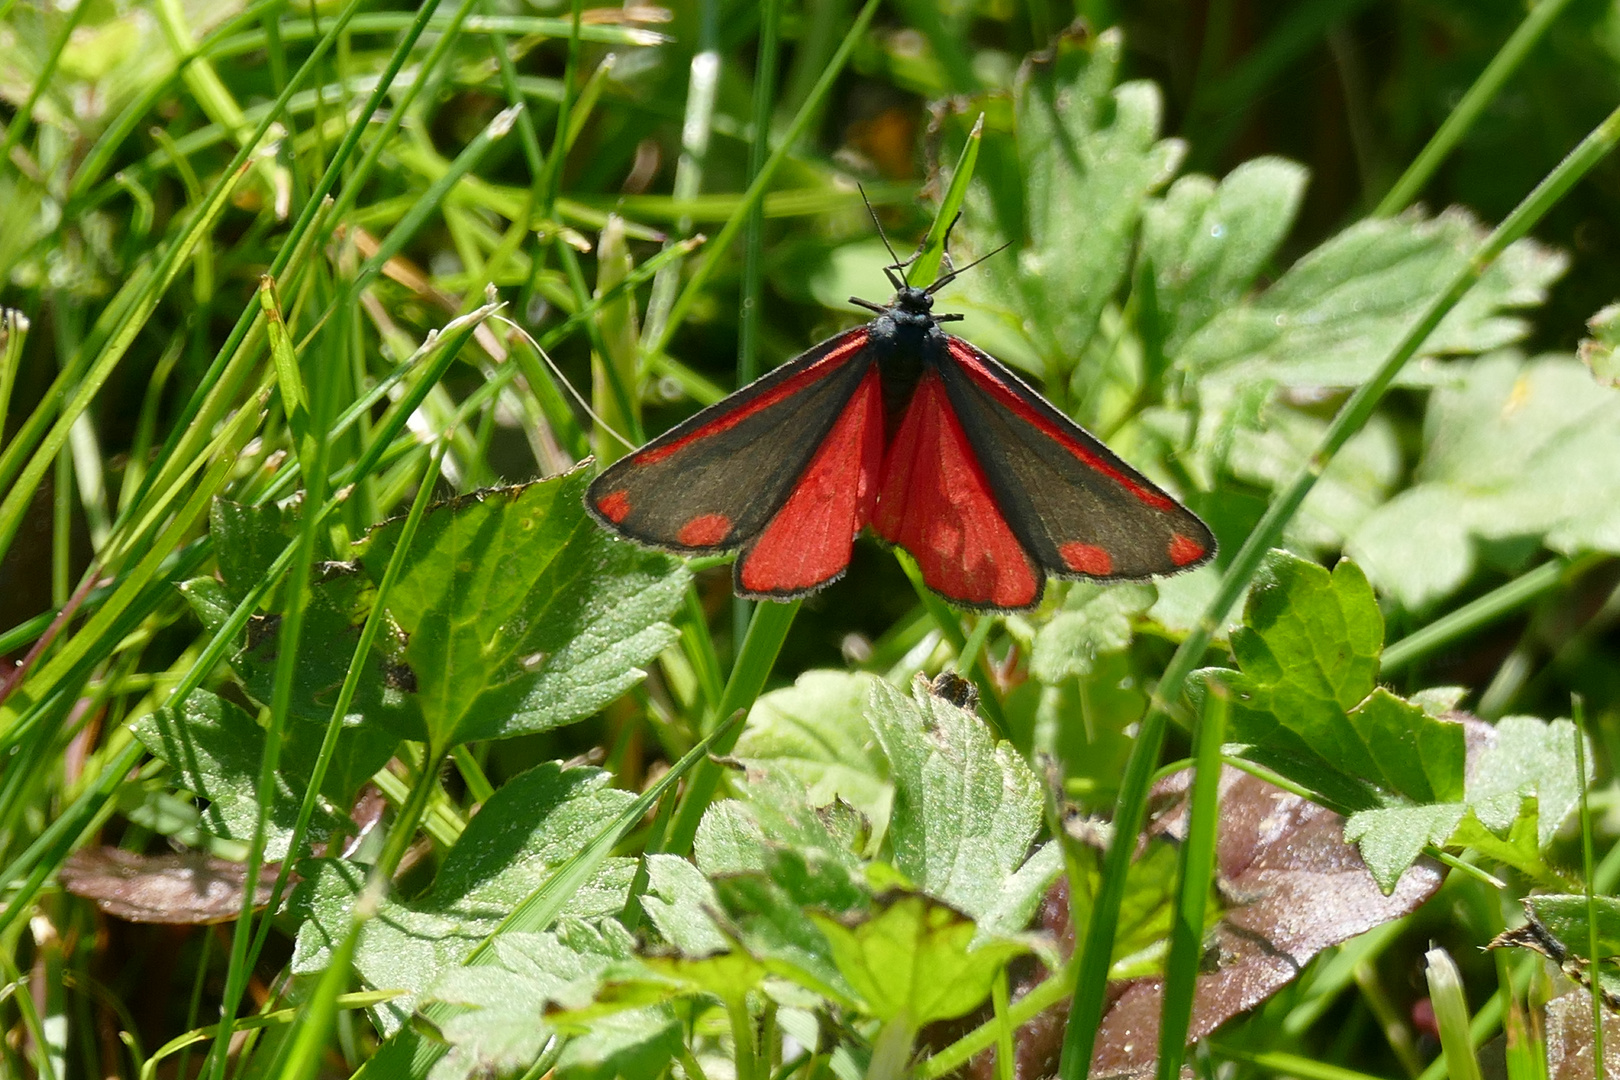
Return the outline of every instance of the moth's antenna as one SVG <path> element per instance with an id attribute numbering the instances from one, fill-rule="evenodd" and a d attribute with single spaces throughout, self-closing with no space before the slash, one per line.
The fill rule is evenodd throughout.
<path id="1" fill-rule="evenodd" d="M 571 383 L 545 351 L 526 329 L 509 318 L 496 314 L 491 319 L 508 325 L 526 340 L 550 369 L 558 381 L 574 399 L 586 414 L 611 436 L 632 451 L 637 448 L 591 408 L 589 404 Z"/>
<path id="2" fill-rule="evenodd" d="M 1010 241 L 998 247 L 987 254 L 958 269 L 953 269 L 942 276 L 924 290 L 926 294 L 932 295 L 963 273 L 987 260 L 1012 246 L 1012 242 Z"/>
<path id="3" fill-rule="evenodd" d="M 883 243 L 891 257 L 892 263 L 884 268 L 886 275 L 892 284 L 897 290 L 904 287 L 906 283 L 903 278 L 897 279 L 894 271 L 898 270 L 902 264 L 889 241 L 874 208 L 866 194 L 863 186 L 858 184 L 857 188 L 866 206 Z"/>

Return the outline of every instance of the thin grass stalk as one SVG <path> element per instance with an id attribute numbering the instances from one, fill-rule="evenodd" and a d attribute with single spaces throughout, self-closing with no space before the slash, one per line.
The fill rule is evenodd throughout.
<path id="1" fill-rule="evenodd" d="M 299 529 L 277 635 L 277 652 L 267 727 L 255 792 L 257 814 L 246 863 L 241 910 L 234 927 L 219 1022 L 219 1032 L 211 1052 L 208 1071 L 213 1080 L 224 1080 L 237 1007 L 251 971 L 248 955 L 252 939 L 257 886 L 267 840 L 269 810 L 275 798 L 283 736 L 290 711 L 304 619 L 308 606 L 313 565 L 322 546 L 324 515 L 306 511 Z M 334 410 L 335 378 L 349 344 L 348 329 L 355 310 L 349 306 L 326 326 L 323 343 L 325 354 L 315 366 L 316 382 L 306 390 L 310 427 L 298 451 L 306 469 L 306 508 L 320 507 L 324 501 L 325 459 L 330 447 L 326 422 Z M 264 917 L 268 922 L 275 913 L 269 910 Z"/>
<path id="2" fill-rule="evenodd" d="M 295 254 L 317 238 L 310 232 L 319 217 L 330 210 L 326 221 L 338 221 L 356 197 L 377 157 L 369 153 L 355 169 L 335 207 L 324 204 L 374 115 L 390 92 L 394 80 L 437 7 L 437 0 L 423 5 L 380 74 L 377 83 L 327 167 L 265 273 L 280 280 Z M 171 433 L 157 457 L 159 465 L 167 461 L 194 420 L 227 363 L 245 339 L 259 312 L 247 305 L 197 386 L 173 419 Z M 284 101 L 306 73 L 318 63 L 347 26 L 362 0 L 351 0 L 319 41 L 262 124 L 267 126 L 279 113 Z M 392 111 L 374 150 L 387 142 L 406 112 L 403 107 Z M 454 36 L 454 27 L 437 45 L 447 48 Z M 463 15 L 477 0 L 464 0 L 458 15 Z M 404 96 L 409 97 L 423 82 L 418 78 Z"/>
<path id="3" fill-rule="evenodd" d="M 205 234 L 211 230 L 225 208 L 227 199 L 240 172 L 230 172 L 218 186 L 209 202 L 197 208 L 193 222 L 168 249 L 152 276 L 121 319 L 105 346 L 76 382 L 72 394 L 25 466 L 16 468 L 29 448 L 20 440 L 7 447 L 0 459 L 0 487 L 11 487 L 0 507 L 0 553 L 8 551 L 40 480 L 69 437 L 72 424 L 87 409 L 154 310 L 160 298 Z M 63 372 L 71 372 L 79 366 L 72 362 Z"/>
<path id="4" fill-rule="evenodd" d="M 1566 585 L 1609 557 L 1602 553 L 1590 553 L 1572 558 L 1557 558 L 1543 564 L 1457 609 L 1386 647 L 1381 657 L 1380 670 L 1386 674 L 1407 666 L 1518 609 L 1551 590 Z"/>
<path id="5" fill-rule="evenodd" d="M 18 145 L 23 135 L 28 129 L 34 108 L 53 78 L 61 57 L 79 24 L 88 10 L 88 5 L 76 4 L 68 11 L 36 80 L 25 102 L 13 115 L 12 123 L 0 145 L 0 161 L 10 162 L 12 150 Z M 41 7 L 40 14 L 50 9 Z"/>
<path id="6" fill-rule="evenodd" d="M 808 127 L 810 120 L 831 89 L 876 12 L 879 0 L 867 0 L 826 69 L 816 83 L 809 97 L 784 132 L 782 141 L 772 153 L 745 192 L 736 208 L 694 269 L 691 277 L 672 306 L 669 315 L 649 352 L 655 355 L 666 351 L 670 341 L 718 266 L 718 261 L 727 251 L 741 229 L 752 206 L 761 199 L 777 170 Z"/>
<path id="7" fill-rule="evenodd" d="M 763 688 L 802 601 L 796 599 L 784 603 L 766 602 L 759 605 L 751 621 L 721 698 L 705 724 L 711 733 L 724 730 L 732 734 L 716 743 L 716 754 L 729 753 L 741 728 L 729 726 L 729 722 L 734 715 L 750 708 Z M 717 789 L 722 773 L 720 765 L 706 758 L 696 768 L 678 809 L 664 851 L 683 856 L 689 851 L 702 817 Z"/>
<path id="8" fill-rule="evenodd" d="M 951 229 L 961 211 L 975 168 L 982 140 L 984 116 L 980 113 L 966 139 L 952 176 L 930 228 L 920 245 L 916 257 L 906 269 L 905 278 L 909 284 L 926 288 L 937 279 L 947 253 L 946 244 Z"/>
<path id="9" fill-rule="evenodd" d="M 0 308 L 0 433 L 4 432 L 12 393 L 21 363 L 23 347 L 31 326 L 29 319 L 19 310 L 8 308 Z"/>
<path id="10" fill-rule="evenodd" d="M 699 195 L 712 131 L 712 121 L 720 68 L 719 51 L 719 0 L 703 0 L 700 17 L 699 46 L 690 63 L 680 149 L 670 199 L 678 204 L 688 202 Z M 681 262 L 674 262 L 654 280 L 648 303 L 642 338 L 642 368 L 656 352 L 680 285 Z M 682 236 L 690 235 L 694 225 L 692 218 L 686 214 L 675 221 L 675 231 Z"/>
<path id="11" fill-rule="evenodd" d="M 1188 832 L 1178 856 L 1177 894 L 1162 996 L 1157 1080 L 1176 1080 L 1180 1077 L 1203 952 L 1205 914 L 1210 885 L 1215 880 L 1220 782 L 1223 768 L 1221 750 L 1225 740 L 1230 694 L 1223 682 L 1211 679 L 1202 719 L 1195 736 L 1195 767 L 1189 795 Z"/>
<path id="12" fill-rule="evenodd" d="M 1564 194 L 1620 141 L 1620 108 L 1603 120 L 1510 214 L 1480 246 L 1442 294 L 1431 302 L 1374 373 L 1343 405 L 1300 473 L 1271 504 L 1229 565 L 1213 600 L 1172 658 L 1151 697 L 1124 773 L 1114 819 L 1114 838 L 1107 853 L 1077 974 L 1077 986 L 1066 1031 L 1061 1071 L 1064 1080 L 1086 1077 L 1106 992 L 1108 969 L 1129 862 L 1144 816 L 1149 783 L 1162 748 L 1168 714 L 1225 617 L 1249 583 L 1268 549 L 1280 541 L 1284 529 L 1338 450 L 1363 427 L 1394 378 L 1443 319 L 1509 245 L 1524 236 Z"/>
<path id="13" fill-rule="evenodd" d="M 545 162 L 539 189 L 541 214 L 548 219 L 553 218 L 561 181 L 561 172 L 567 150 L 570 113 L 574 100 L 574 88 L 578 75 L 583 0 L 572 0 L 569 45 L 563 78 L 562 95 L 556 120 L 551 153 Z"/>
<path id="14" fill-rule="evenodd" d="M 1380 201 L 1371 214 L 1375 217 L 1393 216 L 1408 206 L 1421 192 L 1440 165 L 1472 127 L 1568 4 L 1570 0 L 1538 0 L 1514 32 L 1498 51 L 1407 169 Z"/>
<path id="15" fill-rule="evenodd" d="M 213 492 L 225 483 L 240 451 L 262 418 L 257 408 L 244 408 L 226 429 L 217 436 L 210 465 L 184 505 L 146 551 L 141 561 L 121 578 L 111 597 L 77 633 L 21 684 L 25 688 L 37 686 L 49 690 L 76 665 L 91 658 L 104 644 L 117 642 L 121 636 L 111 632 L 123 612 L 132 605 L 143 590 L 154 580 L 169 554 L 204 515 Z M 3 735 L 8 739 L 25 721 L 21 718 Z"/>
<path id="16" fill-rule="evenodd" d="M 196 48 L 179 58 L 173 70 L 164 78 L 150 85 L 131 101 L 101 133 L 76 170 L 69 186 L 64 219 L 75 218 L 84 211 L 98 206 L 127 188 L 116 177 L 92 193 L 85 190 L 102 176 L 119 149 L 141 121 L 150 116 L 160 100 L 173 95 L 187 67 L 196 57 L 214 54 L 244 27 L 284 8 L 287 0 L 257 0 L 215 28 Z M 295 82 L 289 81 L 277 92 L 278 99 L 289 90 L 296 90 Z"/>

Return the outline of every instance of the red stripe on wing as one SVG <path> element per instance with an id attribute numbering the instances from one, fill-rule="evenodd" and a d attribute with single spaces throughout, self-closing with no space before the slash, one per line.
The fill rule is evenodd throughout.
<path id="1" fill-rule="evenodd" d="M 867 343 L 867 333 L 863 327 L 850 332 L 845 341 L 806 369 L 741 404 L 733 410 L 669 442 L 650 446 L 632 455 L 632 460 L 639 464 L 651 464 L 667 457 L 689 444 L 732 428 L 749 417 L 789 397 L 825 376 L 832 369 L 840 365 Z"/>
<path id="2" fill-rule="evenodd" d="M 1083 463 L 1117 483 L 1146 505 L 1162 510 L 1172 510 L 1179 506 L 1174 500 L 1158 492 L 1143 487 L 1073 438 L 1050 418 L 1034 408 L 981 362 L 972 349 L 959 339 L 952 338 L 949 342 L 950 353 L 975 382 L 1021 419 L 1030 424 L 1061 445 Z"/>
<path id="3" fill-rule="evenodd" d="M 883 449 L 883 418 L 880 376 L 875 368 L 865 376 L 785 502 L 753 546 L 743 554 L 737 580 L 747 593 L 777 595 L 811 589 L 837 577 L 848 567 L 854 536 L 869 522 L 875 502 Z"/>
<path id="4" fill-rule="evenodd" d="M 1009 527 L 936 373 L 928 370 L 921 379 L 884 462 L 878 507 L 872 523 L 880 536 L 910 552 L 920 565 L 926 584 L 947 598 L 970 605 L 1004 608 L 1028 607 L 1038 599 L 1043 581 Z"/>

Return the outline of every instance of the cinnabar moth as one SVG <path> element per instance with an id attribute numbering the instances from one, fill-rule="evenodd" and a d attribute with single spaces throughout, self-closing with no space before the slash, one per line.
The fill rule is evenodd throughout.
<path id="1" fill-rule="evenodd" d="M 877 315 L 868 323 L 835 336 L 701 411 L 606 469 L 588 488 L 586 507 L 604 526 L 640 543 L 691 555 L 738 550 L 733 574 L 739 596 L 780 600 L 808 594 L 841 577 L 849 563 L 854 537 L 865 527 L 915 557 L 927 586 L 957 605 L 980 610 L 1018 610 L 1039 604 L 1047 576 L 1096 580 L 1139 579 L 1191 569 L 1214 556 L 1216 542 L 1204 522 L 1090 435 L 999 362 L 938 325 L 961 316 L 932 314 L 933 293 L 956 276 L 949 272 L 927 288 L 908 287 L 895 264 L 885 269 L 897 291 L 888 307 L 851 298 Z"/>

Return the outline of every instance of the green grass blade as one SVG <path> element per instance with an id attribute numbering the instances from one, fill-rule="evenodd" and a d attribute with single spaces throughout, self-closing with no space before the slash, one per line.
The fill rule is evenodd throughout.
<path id="1" fill-rule="evenodd" d="M 817 112 L 876 13 L 879 0 L 867 0 L 812 92 L 784 133 L 782 141 L 768 159 L 745 193 L 735 212 L 726 222 L 695 268 L 684 289 L 676 300 L 651 352 L 660 353 L 666 350 L 670 341 L 717 268 L 718 262 L 742 228 L 753 205 L 758 202 L 779 168 L 808 127 L 811 117 Z"/>
<path id="2" fill-rule="evenodd" d="M 728 726 L 729 719 L 739 711 L 750 708 L 763 688 L 802 601 L 794 600 L 785 603 L 767 602 L 758 605 L 721 698 L 710 719 L 715 731 L 724 730 L 731 732 L 729 737 L 716 742 L 716 753 L 723 754 L 729 752 L 742 728 Z M 717 789 L 722 774 L 721 767 L 706 758 L 697 767 L 676 815 L 664 851 L 683 856 L 690 848 L 703 814 Z"/>
<path id="3" fill-rule="evenodd" d="M 1448 115 L 1434 135 L 1373 211 L 1373 216 L 1391 216 L 1406 208 L 1421 192 L 1436 170 L 1473 126 L 1568 4 L 1570 0 L 1539 0 Z"/>
<path id="4" fill-rule="evenodd" d="M 1511 244 L 1525 235 L 1558 201 L 1620 141 L 1619 108 L 1603 120 L 1510 214 L 1486 239 L 1442 295 L 1433 300 L 1369 379 L 1344 403 L 1298 476 L 1272 502 L 1226 569 L 1216 595 L 1171 660 L 1154 691 L 1126 766 L 1114 817 L 1115 840 L 1109 845 L 1077 975 L 1077 986 L 1066 1031 L 1061 1074 L 1064 1080 L 1078 1080 L 1087 1074 L 1106 993 L 1108 967 L 1125 888 L 1126 870 L 1144 817 L 1149 784 L 1163 745 L 1169 708 L 1178 700 L 1188 675 L 1199 664 L 1219 625 L 1248 585 L 1266 552 L 1280 541 L 1285 528 L 1338 450 L 1365 424 L 1390 384 L 1446 315 Z"/>
<path id="5" fill-rule="evenodd" d="M 1608 556 L 1600 553 L 1590 553 L 1570 559 L 1555 559 L 1539 566 L 1387 646 L 1382 654 L 1380 668 L 1386 674 L 1403 668 L 1522 607 L 1551 590 L 1569 584 L 1597 565 L 1607 560 Z"/>
<path id="6" fill-rule="evenodd" d="M 23 347 L 30 329 L 30 322 L 24 313 L 15 309 L 5 308 L 0 310 L 0 434 L 5 431 L 10 399 L 21 364 Z"/>
<path id="7" fill-rule="evenodd" d="M 0 488 L 10 487 L 0 506 L 0 553 L 9 549 L 40 480 L 68 439 L 72 424 L 89 406 L 157 306 L 159 300 L 204 236 L 212 229 L 225 208 L 238 173 L 232 171 L 216 188 L 209 202 L 199 207 L 191 224 L 166 253 L 158 268 L 75 389 L 26 466 L 12 474 L 25 447 L 15 443 L 0 460 Z"/>
<path id="8" fill-rule="evenodd" d="M 964 202 L 976 164 L 981 143 L 984 118 L 982 112 L 970 132 L 937 213 L 919 248 L 918 254 L 906 271 L 907 282 L 925 288 L 937 279 L 943 262 L 948 234 Z"/>
<path id="9" fill-rule="evenodd" d="M 1202 961 L 1206 903 L 1216 872 L 1216 848 L 1219 819 L 1219 788 L 1222 769 L 1221 749 L 1225 739 L 1229 695 L 1223 684 L 1212 680 L 1202 720 L 1195 735 L 1196 762 L 1190 797 L 1188 833 L 1180 851 L 1177 891 L 1162 1001 L 1157 1075 L 1160 1080 L 1179 1080 L 1194 1001 L 1194 992 Z"/>
<path id="10" fill-rule="evenodd" d="M 69 10 L 53 42 L 49 53 L 24 103 L 15 111 L 10 127 L 0 148 L 0 161 L 10 162 L 12 150 L 16 147 L 27 130 L 36 105 L 51 82 L 62 56 L 80 22 L 89 9 L 86 5 L 78 4 Z"/>

